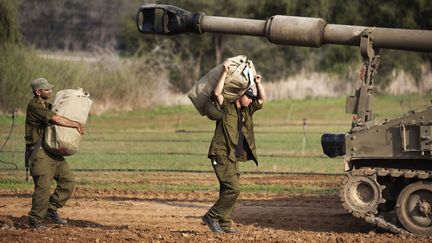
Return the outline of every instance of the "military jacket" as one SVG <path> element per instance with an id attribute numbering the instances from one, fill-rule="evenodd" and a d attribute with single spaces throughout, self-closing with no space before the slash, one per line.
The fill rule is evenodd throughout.
<path id="1" fill-rule="evenodd" d="M 35 96 L 29 103 L 27 107 L 26 113 L 25 130 L 25 138 L 26 144 L 31 145 L 36 145 L 43 134 L 44 129 L 46 128 L 52 118 L 56 114 L 50 110 L 52 106 L 50 103 L 42 101 Z"/>
<path id="2" fill-rule="evenodd" d="M 254 112 L 262 108 L 262 104 L 259 103 L 258 99 L 253 99 L 253 102 L 246 108 L 242 107 L 241 109 L 243 120 L 242 131 L 244 135 L 244 151 L 240 156 L 236 156 L 235 151 L 238 141 L 239 135 L 238 122 L 238 115 L 235 102 L 229 103 L 224 100 L 224 102 L 221 107 L 224 112 L 222 119 L 216 121 L 216 126 L 213 138 L 210 145 L 208 156 L 210 158 L 214 156 L 226 156 L 233 161 L 242 161 L 253 160 L 258 166 L 253 126 L 253 117 Z"/>

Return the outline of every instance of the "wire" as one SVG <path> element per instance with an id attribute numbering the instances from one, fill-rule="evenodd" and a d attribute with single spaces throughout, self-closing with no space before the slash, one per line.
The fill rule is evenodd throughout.
<path id="1" fill-rule="evenodd" d="M 15 126 L 15 116 L 16 110 L 13 110 L 12 113 L 12 125 L 9 133 L 1 149 L 0 148 L 0 153 L 2 152 L 9 140 L 11 136 Z M 0 159 L 0 163 L 14 165 L 16 170 L 18 170 L 18 166 L 14 163 L 1 160 Z"/>

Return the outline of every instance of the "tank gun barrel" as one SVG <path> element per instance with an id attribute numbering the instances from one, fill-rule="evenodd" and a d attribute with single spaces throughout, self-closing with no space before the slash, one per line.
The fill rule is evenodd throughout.
<path id="1" fill-rule="evenodd" d="M 201 34 L 205 32 L 266 37 L 271 42 L 277 44 L 311 47 L 319 47 L 325 44 L 330 44 L 354 46 L 360 46 L 360 42 L 361 36 L 364 31 L 370 31 L 374 37 L 374 48 L 380 48 L 413 51 L 432 52 L 432 31 L 428 30 L 423 30 L 386 28 L 332 24 L 327 24 L 325 19 L 293 16 L 275 15 L 266 20 L 262 20 L 238 18 L 211 16 L 207 16 L 202 13 L 192 13 L 177 7 L 169 5 L 149 4 L 140 7 L 137 16 L 137 26 L 140 32 L 144 33 L 161 34 L 169 35 L 190 32 Z"/>

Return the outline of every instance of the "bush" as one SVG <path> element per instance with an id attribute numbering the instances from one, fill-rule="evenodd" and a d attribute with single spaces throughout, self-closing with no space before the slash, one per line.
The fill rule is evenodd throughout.
<path id="1" fill-rule="evenodd" d="M 7 0 L 0 0 L 0 44 L 5 43 L 10 43 L 17 44 L 20 42 L 21 36 L 18 28 L 18 24 L 16 14 L 16 2 Z"/>
<path id="2" fill-rule="evenodd" d="M 30 80 L 39 77 L 44 77 L 54 84 L 56 90 L 81 87 L 90 93 L 94 103 L 93 112 L 98 113 L 108 110 L 129 110 L 153 106 L 157 104 L 176 103 L 176 101 L 166 99 L 170 97 L 171 87 L 168 81 L 164 58 L 169 54 L 162 49 L 144 56 L 125 59 L 121 59 L 118 54 L 110 51 L 100 51 L 91 57 L 80 57 L 72 59 L 68 56 L 52 55 L 48 59 L 36 51 L 26 47 L 8 44 L 0 47 L 0 52 L 4 54 L 0 56 L 0 94 L 2 98 L 0 102 L 0 112 L 6 112 L 12 109 L 25 110 L 26 105 L 33 95 L 30 86 Z"/>

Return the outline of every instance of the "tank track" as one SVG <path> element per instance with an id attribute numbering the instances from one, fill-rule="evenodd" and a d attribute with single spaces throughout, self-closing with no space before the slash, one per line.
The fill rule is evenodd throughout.
<path id="1" fill-rule="evenodd" d="M 364 168 L 354 170 L 349 172 L 352 176 L 375 176 L 373 175 L 382 176 L 401 177 L 411 179 L 411 178 L 428 179 L 432 178 L 432 171 L 415 170 L 387 168 L 369 167 L 362 167 Z M 352 211 L 347 205 L 341 196 L 342 204 L 346 211 L 350 212 L 354 217 L 363 219 L 368 223 L 390 232 L 397 234 L 412 234 L 404 229 L 392 223 L 387 221 L 382 217 L 378 215 L 374 215 L 373 213 L 363 214 L 357 211 Z M 341 192 L 343 189 L 343 182 L 341 186 Z M 378 209 L 378 204 L 375 211 Z"/>

